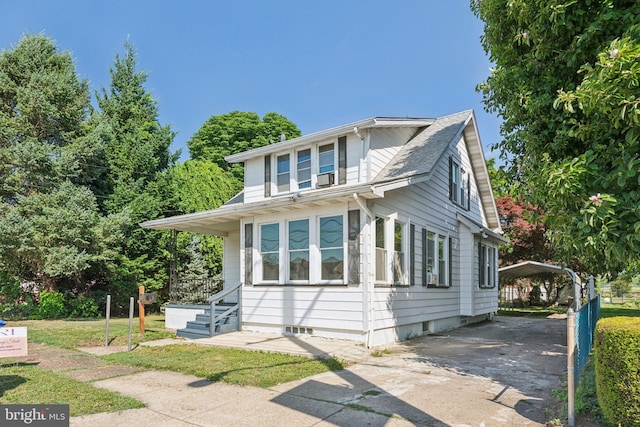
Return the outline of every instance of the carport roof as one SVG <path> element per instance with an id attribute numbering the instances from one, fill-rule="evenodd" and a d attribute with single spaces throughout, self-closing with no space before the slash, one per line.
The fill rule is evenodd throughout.
<path id="1" fill-rule="evenodd" d="M 499 280 L 503 283 L 511 282 L 518 278 L 531 276 L 543 273 L 566 274 L 571 277 L 574 283 L 576 282 L 576 274 L 570 269 L 565 267 L 533 261 L 526 261 L 521 263 L 499 268 Z"/>

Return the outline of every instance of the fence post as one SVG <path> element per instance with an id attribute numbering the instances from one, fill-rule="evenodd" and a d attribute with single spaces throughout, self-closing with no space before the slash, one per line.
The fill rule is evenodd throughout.
<path id="1" fill-rule="evenodd" d="M 571 427 L 575 426 L 575 418 L 574 399 L 575 387 L 574 380 L 575 382 L 574 369 L 575 333 L 575 312 L 570 307 L 567 313 L 567 369 L 568 391 L 568 423 Z"/>
<path id="2" fill-rule="evenodd" d="M 129 321 L 128 342 L 128 351 L 131 351 L 132 345 L 132 330 L 134 311 L 134 297 L 130 297 L 129 317 Z"/>
<path id="3" fill-rule="evenodd" d="M 109 327 L 110 313 L 111 295 L 107 295 L 106 306 L 106 316 L 105 337 L 105 343 L 104 345 L 105 347 L 109 345 Z"/>

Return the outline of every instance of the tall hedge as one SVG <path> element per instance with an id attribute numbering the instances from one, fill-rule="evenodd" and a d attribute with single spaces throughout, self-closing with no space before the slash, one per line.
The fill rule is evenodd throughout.
<path id="1" fill-rule="evenodd" d="M 601 320 L 597 323 L 595 345 L 596 388 L 599 404 L 607 420 L 613 424 L 630 427 L 640 426 L 640 318 L 628 317 L 614 317 Z"/>

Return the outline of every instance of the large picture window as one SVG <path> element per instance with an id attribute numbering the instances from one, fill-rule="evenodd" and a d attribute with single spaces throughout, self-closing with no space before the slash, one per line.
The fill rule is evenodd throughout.
<path id="1" fill-rule="evenodd" d="M 344 278 L 344 261 L 343 216 L 320 217 L 319 224 L 319 236 L 321 260 L 321 280 L 339 280 Z"/>
<path id="2" fill-rule="evenodd" d="M 262 281 L 279 281 L 279 275 L 279 224 L 275 223 L 273 224 L 262 224 L 260 228 L 260 251 L 262 263 Z"/>
<path id="3" fill-rule="evenodd" d="M 290 221 L 288 224 L 288 249 L 289 271 L 289 280 L 294 281 L 309 281 L 309 219 Z"/>
<path id="4" fill-rule="evenodd" d="M 350 274 L 360 273 L 357 265 L 349 267 L 347 260 L 352 259 L 355 254 L 351 252 L 352 241 L 358 241 L 359 228 L 347 236 L 347 216 L 343 214 L 324 216 L 317 215 L 295 220 L 261 223 L 256 226 L 256 243 L 253 248 L 249 247 L 250 243 L 245 242 L 245 249 L 256 252 L 255 263 L 255 282 L 267 285 L 307 285 L 311 284 L 338 285 L 345 285 Z M 351 226 L 351 217 L 348 222 Z"/>

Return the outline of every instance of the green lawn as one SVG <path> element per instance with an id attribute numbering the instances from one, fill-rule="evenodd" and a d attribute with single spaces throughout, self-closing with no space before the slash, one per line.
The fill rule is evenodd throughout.
<path id="1" fill-rule="evenodd" d="M 11 322 L 6 326 L 27 326 L 29 342 L 46 344 L 51 346 L 65 348 L 72 348 L 96 346 L 103 346 L 105 341 L 105 333 L 106 319 L 98 320 L 32 320 Z M 133 319 L 132 338 L 132 344 L 169 337 L 175 337 L 175 332 L 164 329 L 164 316 L 157 314 L 145 316 L 145 335 L 139 334 L 139 318 Z M 112 318 L 109 322 L 109 345 L 128 345 L 129 318 Z"/>
<path id="2" fill-rule="evenodd" d="M 227 383 L 266 387 L 307 377 L 318 373 L 344 369 L 343 363 L 335 359 L 321 360 L 300 356 L 183 344 L 158 347 L 139 347 L 133 351 L 117 353 L 104 357 L 110 363 L 119 364 L 180 372 Z M 103 412 L 112 412 L 145 406 L 140 402 L 117 394 L 93 387 L 90 383 L 74 380 L 61 373 L 44 370 L 36 365 L 22 364 L 12 359 L 0 360 L 0 403 L 69 404 L 72 416 Z M 103 346 L 105 338 L 105 319 L 99 320 L 35 320 L 12 322 L 7 326 L 27 326 L 29 342 L 70 349 L 92 346 Z M 133 343 L 175 336 L 175 332 L 164 329 L 164 318 L 160 315 L 145 316 L 145 336 L 139 334 L 138 319 L 134 319 Z M 127 345 L 129 319 L 111 319 L 109 323 L 109 335 L 110 345 Z"/>
<path id="3" fill-rule="evenodd" d="M 89 383 L 74 380 L 62 374 L 42 369 L 34 365 L 17 363 L 11 359 L 5 359 L 4 363 L 0 365 L 0 403 L 5 404 L 70 404 L 70 416 L 76 416 L 104 412 L 114 412 L 128 409 L 144 407 L 144 404 L 134 399 L 112 392 L 94 387 Z"/>
<path id="4" fill-rule="evenodd" d="M 345 366 L 334 358 L 323 360 L 300 356 L 225 348 L 194 345 L 172 345 L 159 347 L 141 347 L 131 352 L 122 352 L 103 357 L 113 363 L 144 367 L 161 370 L 168 370 L 190 374 L 214 381 L 221 381 L 231 384 L 247 385 L 267 388 L 278 384 L 303 378 L 323 372 L 342 370 Z"/>

